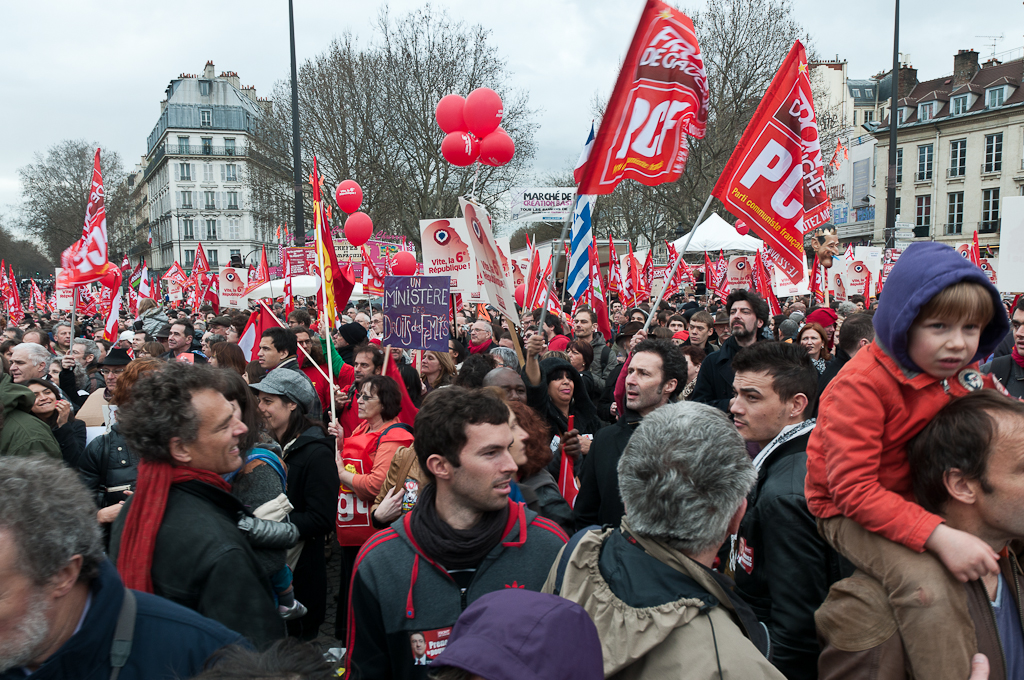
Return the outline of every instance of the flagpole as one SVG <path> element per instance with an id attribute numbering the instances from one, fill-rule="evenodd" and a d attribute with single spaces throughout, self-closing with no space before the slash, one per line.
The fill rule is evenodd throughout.
<path id="1" fill-rule="evenodd" d="M 313 359 L 309 353 L 302 345 L 298 345 L 298 349 L 300 349 L 309 360 L 311 365 L 317 368 L 319 373 L 332 384 L 330 379 L 324 371 Z M 258 299 L 258 303 L 264 308 L 280 327 L 284 328 L 288 328 L 285 323 L 280 320 L 266 304 L 262 299 Z M 332 393 L 332 403 L 333 401 L 333 391 Z"/>
<path id="2" fill-rule="evenodd" d="M 579 197 L 578 190 L 575 195 L 570 209 L 564 221 L 559 241 L 560 247 L 564 250 L 564 245 L 568 229 L 571 223 Z M 550 284 L 546 281 L 544 282 L 545 290 L 545 301 L 542 307 L 542 311 L 538 323 L 538 331 L 544 336 L 544 323 L 546 318 L 548 305 L 551 293 Z M 553 271 L 552 278 L 555 278 Z"/>
<path id="3" fill-rule="evenodd" d="M 323 261 L 323 250 L 324 246 L 321 233 L 325 226 L 323 222 L 323 205 L 317 205 L 318 214 L 314 218 L 315 229 L 316 259 L 320 274 L 321 281 L 320 290 L 321 305 L 320 314 L 320 329 L 328 343 L 333 343 L 332 330 L 328 324 L 327 299 L 327 278 L 325 274 L 325 265 Z M 329 393 L 331 397 L 330 402 L 331 421 L 336 422 L 336 411 L 334 395 L 334 385 L 333 378 L 328 378 Z M 333 365 L 331 348 L 328 344 L 327 351 L 328 374 L 333 377 Z"/>
<path id="4" fill-rule="evenodd" d="M 702 220 L 713 199 L 713 195 L 709 195 L 692 228 L 688 234 L 678 253 L 666 281 L 673 281 L 677 269 L 695 232 Z M 658 294 L 657 298 L 652 306 L 645 324 L 642 330 L 646 333 L 652 321 L 656 317 L 658 306 L 662 300 L 667 285 L 663 285 Z M 705 280 L 708 274 L 705 271 Z"/>

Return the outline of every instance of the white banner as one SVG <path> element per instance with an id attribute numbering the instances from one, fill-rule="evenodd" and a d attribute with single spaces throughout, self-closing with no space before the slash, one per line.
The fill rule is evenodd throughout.
<path id="1" fill-rule="evenodd" d="M 247 284 L 248 270 L 244 268 L 238 269 L 229 266 L 221 268 L 219 274 L 219 302 L 222 307 L 239 308 L 247 307 L 247 299 L 243 296 Z"/>
<path id="2" fill-rule="evenodd" d="M 456 217 L 449 219 L 434 219 L 420 220 L 421 244 L 423 255 L 423 273 L 428 276 L 447 275 L 451 277 L 450 294 L 462 294 L 465 302 L 482 303 L 481 282 L 468 245 L 469 240 L 467 228 L 464 219 Z"/>
<path id="3" fill-rule="evenodd" d="M 553 221 L 564 221 L 572 207 L 572 203 L 576 193 L 576 187 L 534 187 L 530 188 L 514 187 L 510 191 L 511 213 L 511 221 L 516 222 Z"/>
<path id="4" fill-rule="evenodd" d="M 494 306 L 512 322 L 518 322 L 519 318 L 514 299 L 514 294 L 510 279 L 506 276 L 499 257 L 498 248 L 493 235 L 491 219 L 485 207 L 460 197 L 459 201 L 464 213 L 466 226 L 469 233 L 470 250 L 477 264 L 482 280 L 485 301 Z"/>

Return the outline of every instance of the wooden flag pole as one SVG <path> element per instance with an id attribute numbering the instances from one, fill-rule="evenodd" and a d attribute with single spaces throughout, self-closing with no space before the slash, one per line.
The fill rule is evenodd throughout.
<path id="1" fill-rule="evenodd" d="M 329 385 L 333 386 L 333 382 L 329 376 L 325 372 L 322 367 L 317 364 L 307 350 L 299 344 L 297 349 L 300 349 L 309 360 L 310 364 L 315 367 L 326 380 L 328 380 Z M 288 328 L 272 311 L 266 304 L 263 299 L 259 299 L 258 301 L 281 328 Z"/>

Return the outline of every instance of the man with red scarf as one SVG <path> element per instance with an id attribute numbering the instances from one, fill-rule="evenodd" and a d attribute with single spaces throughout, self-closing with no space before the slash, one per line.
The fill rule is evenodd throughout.
<path id="1" fill-rule="evenodd" d="M 472 323 L 470 330 L 469 341 L 469 350 L 471 354 L 489 353 L 490 349 L 496 346 L 493 340 L 493 330 L 490 324 L 483 320 L 478 319 Z"/>
<path id="2" fill-rule="evenodd" d="M 1006 389 L 1010 395 L 1016 398 L 1024 398 L 1024 296 L 1020 296 L 1010 318 L 1014 343 L 1012 351 L 1009 355 L 997 357 L 990 362 L 981 366 L 982 372 L 992 374 Z"/>
<path id="3" fill-rule="evenodd" d="M 215 368 L 174 362 L 136 382 L 132 400 L 118 408 L 118 426 L 130 449 L 141 454 L 136 489 L 112 527 L 110 555 L 127 587 L 165 597 L 241 633 L 259 647 L 285 636 L 285 624 L 278 614 L 270 584 L 237 521 L 252 514 L 233 495 L 223 476 L 242 466 L 239 442 L 249 432 L 236 409 L 216 388 L 219 382 Z"/>

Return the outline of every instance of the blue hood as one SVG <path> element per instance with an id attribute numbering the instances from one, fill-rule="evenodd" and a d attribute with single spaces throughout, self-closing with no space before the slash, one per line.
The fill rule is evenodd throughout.
<path id="1" fill-rule="evenodd" d="M 908 352 L 908 331 L 923 307 L 943 289 L 960 282 L 971 282 L 983 285 L 990 293 L 994 310 L 993 318 L 982 331 L 977 352 L 971 361 L 975 361 L 992 353 L 1009 331 L 1009 322 L 998 291 L 984 272 L 949 246 L 935 242 L 913 243 L 900 257 L 886 281 L 873 322 L 879 343 L 902 367 L 919 373 L 921 370 L 910 358 Z"/>

